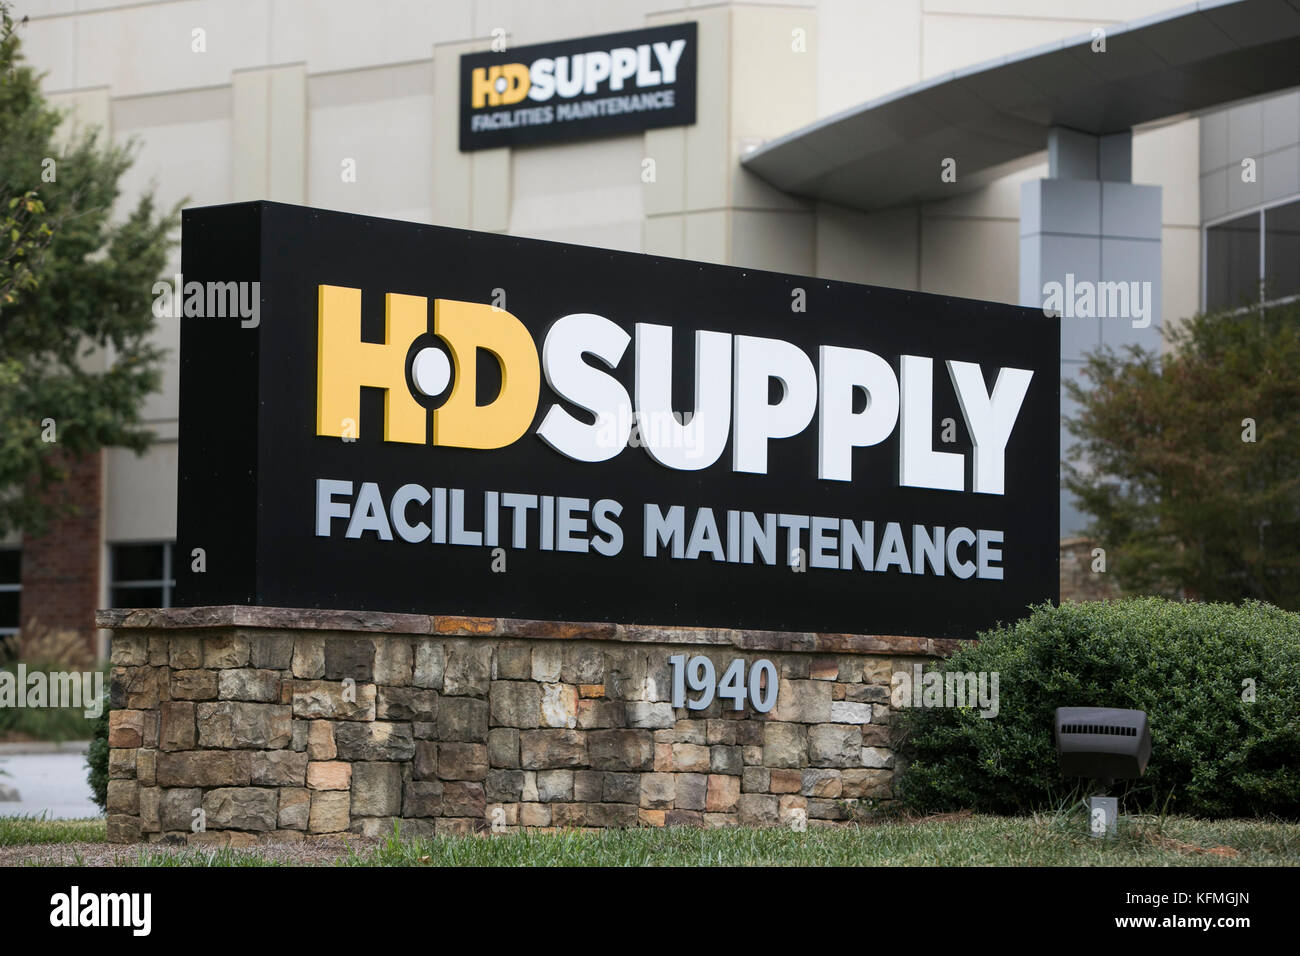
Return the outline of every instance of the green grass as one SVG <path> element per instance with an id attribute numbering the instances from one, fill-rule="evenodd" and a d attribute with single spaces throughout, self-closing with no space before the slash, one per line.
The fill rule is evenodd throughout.
<path id="1" fill-rule="evenodd" d="M 913 865 L 1171 866 L 1300 865 L 1300 824 L 1247 820 L 1206 821 L 1187 818 L 1130 817 L 1121 819 L 1119 837 L 1111 842 L 1088 837 L 1083 813 L 1071 812 L 1014 818 L 973 816 L 836 828 L 813 828 L 801 834 L 784 829 L 701 830 L 684 828 L 584 832 L 530 833 L 404 840 L 396 837 L 320 859 L 322 865 L 363 866 L 788 866 Z M 285 863 L 257 850 L 187 848 L 171 850 L 142 846 L 120 860 L 126 866 L 271 866 Z M 0 846 L 84 841 L 104 842 L 103 820 L 47 821 L 28 819 L 0 821 Z M 300 862 L 290 853 L 289 864 Z"/>
<path id="2" fill-rule="evenodd" d="M 489 837 L 404 841 L 391 838 L 377 847 L 353 851 L 339 862 L 346 865 L 513 866 L 908 866 L 1034 865 L 1049 866 L 1118 865 L 1300 865 L 1300 825 L 1237 821 L 1159 820 L 1153 817 L 1124 820 L 1116 841 L 1095 840 L 1086 833 L 1086 820 L 1080 813 L 1020 818 L 974 817 L 952 820 L 814 829 L 799 833 L 784 829 L 736 829 L 704 831 L 686 828 L 550 834 L 523 833 Z"/>
<path id="3" fill-rule="evenodd" d="M 73 843 L 106 843 L 106 822 L 104 818 L 92 818 L 72 820 L 48 820 L 41 816 L 26 816 L 0 817 L 0 847 Z"/>

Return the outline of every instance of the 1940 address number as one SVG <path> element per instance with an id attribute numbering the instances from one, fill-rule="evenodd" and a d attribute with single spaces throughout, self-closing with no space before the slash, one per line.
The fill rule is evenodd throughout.
<path id="1" fill-rule="evenodd" d="M 763 659 L 755 661 L 746 674 L 745 661 L 739 658 L 732 660 L 719 679 L 714 663 L 708 657 L 678 654 L 670 656 L 669 661 L 672 672 L 672 707 L 694 710 L 704 710 L 717 698 L 731 701 L 732 710 L 739 711 L 744 709 L 746 702 L 757 712 L 766 713 L 772 710 L 776 703 L 778 688 L 777 668 L 771 660 Z M 693 698 L 687 698 L 687 689 L 700 695 Z"/>

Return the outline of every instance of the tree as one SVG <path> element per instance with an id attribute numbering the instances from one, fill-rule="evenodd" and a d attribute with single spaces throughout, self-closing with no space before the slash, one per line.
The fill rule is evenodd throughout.
<path id="1" fill-rule="evenodd" d="M 60 507 L 47 492 L 66 474 L 64 462 L 110 445 L 144 450 L 152 437 L 140 424 L 141 401 L 159 386 L 161 351 L 147 340 L 153 327 L 152 286 L 166 264 L 179 218 L 179 208 L 158 214 L 151 192 L 115 221 L 112 214 L 121 176 L 131 163 L 130 149 L 101 142 L 93 130 L 60 145 L 54 136 L 63 116 L 42 98 L 37 75 L 22 62 L 19 40 L 6 6 L 0 2 L 0 224 L 5 228 L 0 238 L 0 535 L 15 530 L 38 534 Z"/>
<path id="2" fill-rule="evenodd" d="M 52 236 L 52 230 L 45 218 L 44 205 L 34 189 L 10 198 L 0 211 L 0 305 L 12 305 L 21 291 L 34 289 L 38 284 L 37 271 L 45 247 Z"/>
<path id="3" fill-rule="evenodd" d="M 1064 482 L 1093 520 L 1088 533 L 1106 550 L 1108 567 L 1125 591 L 1179 595 L 1210 601 L 1263 600 L 1287 609 L 1300 609 L 1300 302 L 1195 316 L 1169 335 L 1170 349 L 1163 357 L 1131 347 L 1125 356 L 1106 349 L 1090 356 L 1084 370 L 1091 389 L 1067 382 L 1066 389 L 1082 409 L 1067 425 L 1078 441 Z"/>

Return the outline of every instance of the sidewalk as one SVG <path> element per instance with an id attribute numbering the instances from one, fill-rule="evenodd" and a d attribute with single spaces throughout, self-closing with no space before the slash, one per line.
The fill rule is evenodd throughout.
<path id="1" fill-rule="evenodd" d="M 0 743 L 0 788 L 15 788 L 20 796 L 18 801 L 0 801 L 0 816 L 39 815 L 43 813 L 50 819 L 69 819 L 100 816 L 101 812 L 93 802 L 87 776 L 85 755 L 88 744 L 84 740 L 59 744 L 42 742 Z"/>

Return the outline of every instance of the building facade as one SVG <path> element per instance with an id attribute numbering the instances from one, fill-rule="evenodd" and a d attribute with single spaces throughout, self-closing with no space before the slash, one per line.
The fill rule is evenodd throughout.
<path id="1" fill-rule="evenodd" d="M 681 0 L 389 0 L 366 4 L 308 0 L 19 0 L 24 55 L 44 74 L 43 90 L 68 113 L 68 129 L 96 125 L 115 141 L 136 143 L 137 159 L 124 180 L 124 202 L 153 187 L 161 203 L 217 204 L 262 198 L 386 217 L 1026 305 L 1021 287 L 1022 187 L 1049 172 L 1047 145 L 1031 162 L 951 197 L 866 211 L 789 195 L 746 169 L 743 158 L 773 140 L 862 103 L 988 61 L 1169 10 L 1169 0 L 815 0 L 807 2 L 686 3 Z M 1174 115 L 1132 131 L 1131 183 L 1160 186 L 1158 242 L 1160 320 L 1167 323 L 1250 294 L 1265 275 L 1282 295 L 1300 291 L 1300 93 L 1284 92 L 1209 112 Z M 158 438 L 144 455 L 113 449 L 77 466 L 68 492 L 83 509 L 41 541 L 10 539 L 0 544 L 0 634 L 29 626 L 83 631 L 101 656 L 104 640 L 90 630 L 95 607 L 169 606 L 174 562 L 176 480 L 178 319 L 161 318 L 155 336 L 170 354 L 161 390 L 148 400 L 144 416 Z M 687 21 L 699 24 L 697 123 L 581 142 L 459 151 L 459 57 L 503 42 L 516 46 Z M 1064 503 L 1062 536 L 1078 531 L 1083 519 Z M 1243 158 L 1256 160 L 1253 181 L 1241 176 Z M 179 272 L 179 247 L 167 273 Z"/>

